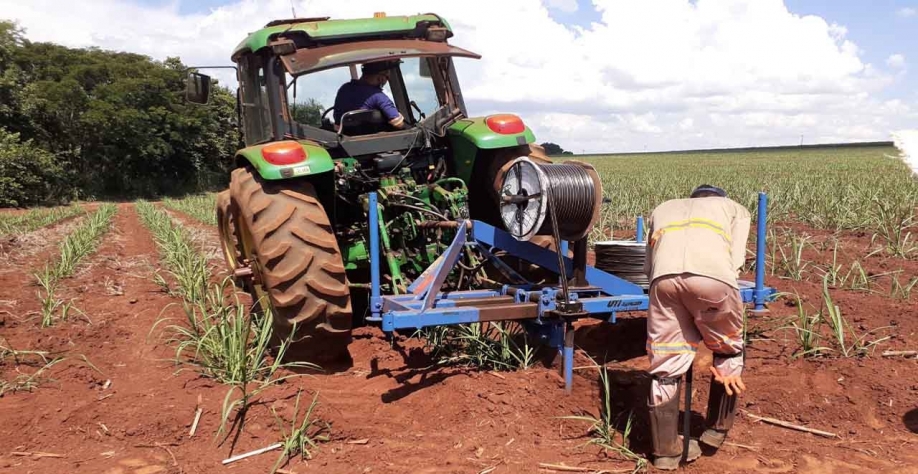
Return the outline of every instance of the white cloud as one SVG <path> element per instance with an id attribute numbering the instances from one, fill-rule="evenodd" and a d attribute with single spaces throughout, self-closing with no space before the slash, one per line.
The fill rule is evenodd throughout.
<path id="1" fill-rule="evenodd" d="M 578 11 L 578 5 L 577 0 L 544 0 L 545 5 L 550 8 L 557 9 L 563 11 L 567 13 L 572 13 Z"/>
<path id="2" fill-rule="evenodd" d="M 887 57 L 886 64 L 892 68 L 899 69 L 903 68 L 906 64 L 905 57 L 901 54 L 894 54 Z"/>
<path id="3" fill-rule="evenodd" d="M 908 7 L 904 7 L 897 10 L 897 15 L 904 18 L 909 18 L 918 15 L 918 8 Z"/>
<path id="4" fill-rule="evenodd" d="M 457 68 L 471 114 L 479 115 L 498 111 L 519 113 L 532 127 L 540 141 L 552 141 L 575 151 L 597 152 L 799 143 L 801 133 L 807 142 L 885 139 L 890 131 L 918 121 L 918 104 L 902 100 L 893 108 L 879 98 L 897 77 L 863 60 L 858 46 L 848 39 L 848 29 L 813 15 L 803 16 L 789 12 L 781 0 L 592 0 L 601 19 L 588 28 L 563 26 L 551 18 L 548 8 L 570 8 L 574 1 L 550 0 L 462 1 L 404 0 L 386 11 L 391 15 L 435 11 L 449 21 L 457 34 L 450 42 L 483 54 L 482 60 L 457 60 Z M 142 6 L 129 0 L 97 0 L 93 2 L 23 1 L 0 0 L 0 16 L 19 19 L 30 39 L 139 52 L 158 59 L 179 55 L 187 65 L 227 64 L 233 47 L 247 34 L 272 19 L 290 17 L 290 0 L 238 0 L 203 14 L 181 15 L 175 2 L 162 6 Z M 380 9 L 376 0 L 313 0 L 294 2 L 299 16 L 368 17 Z M 892 55 L 886 67 L 896 68 Z M 233 75 L 220 74 L 226 83 Z"/>

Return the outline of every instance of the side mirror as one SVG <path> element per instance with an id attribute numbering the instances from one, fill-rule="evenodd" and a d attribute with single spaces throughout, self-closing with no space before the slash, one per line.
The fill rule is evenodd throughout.
<path id="1" fill-rule="evenodd" d="M 429 59 L 424 57 L 419 57 L 419 74 L 421 77 L 430 78 L 432 77 L 430 67 Z"/>
<path id="2" fill-rule="evenodd" d="M 186 100 L 192 103 L 201 104 L 207 104 L 209 99 L 209 95 L 211 87 L 211 80 L 210 76 L 195 72 L 191 72 L 186 79 L 186 88 L 185 92 Z"/>

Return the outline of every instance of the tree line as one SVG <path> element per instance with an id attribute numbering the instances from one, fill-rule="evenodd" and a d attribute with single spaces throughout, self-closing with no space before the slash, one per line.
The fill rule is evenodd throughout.
<path id="1" fill-rule="evenodd" d="M 177 57 L 158 62 L 143 55 L 90 48 L 75 49 L 51 43 L 29 41 L 15 22 L 0 20 L 0 208 L 62 204 L 75 200 L 151 198 L 220 188 L 226 185 L 235 151 L 240 147 L 234 92 L 222 86 L 213 88 L 208 106 L 186 103 L 183 94 L 187 67 Z M 296 120 L 319 126 L 322 106 L 313 100 L 290 107 Z M 554 143 L 542 143 L 549 155 L 571 154 Z"/>
<path id="2" fill-rule="evenodd" d="M 551 156 L 554 155 L 573 155 L 573 152 L 565 150 L 559 145 L 551 142 L 547 142 L 539 144 L 544 148 L 546 154 Z"/>
<path id="3" fill-rule="evenodd" d="M 16 23 L 0 20 L 0 207 L 59 204 L 76 199 L 111 199 L 161 196 L 215 188 L 226 184 L 234 152 L 239 146 L 234 93 L 223 87 L 214 87 L 207 107 L 186 103 L 183 96 L 186 67 L 178 58 L 155 61 L 143 55 L 101 50 L 97 48 L 74 49 L 55 44 L 29 41 Z"/>

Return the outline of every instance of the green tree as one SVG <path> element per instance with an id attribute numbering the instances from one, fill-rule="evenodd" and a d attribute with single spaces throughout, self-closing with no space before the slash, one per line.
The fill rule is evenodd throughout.
<path id="1" fill-rule="evenodd" d="M 187 69 L 177 57 L 160 62 L 138 54 L 104 51 L 96 48 L 73 49 L 49 43 L 33 43 L 24 38 L 21 31 L 11 22 L 0 22 L 0 125 L 29 143 L 50 153 L 55 166 L 63 170 L 79 196 L 116 197 L 152 196 L 204 189 L 225 184 L 238 140 L 234 93 L 220 86 L 213 88 L 211 103 L 206 106 L 187 104 L 183 97 L 183 82 Z"/>
<path id="2" fill-rule="evenodd" d="M 323 105 L 313 98 L 309 98 L 305 103 L 295 103 L 290 106 L 290 111 L 294 120 L 302 124 L 309 125 L 316 127 L 321 127 L 321 117 L 323 110 Z"/>
<path id="3" fill-rule="evenodd" d="M 20 142 L 19 135 L 0 128 L 0 207 L 28 206 L 53 201 L 52 196 L 62 196 L 62 189 L 69 188 L 63 179 L 63 171 L 57 163 L 52 154 L 36 146 L 30 141 Z"/>
<path id="4" fill-rule="evenodd" d="M 0 21 L 0 125 L 11 121 L 15 113 L 16 107 L 14 92 L 19 81 L 18 75 L 19 71 L 17 67 L 12 67 L 12 59 L 17 49 L 21 48 L 23 40 L 22 31 L 15 23 L 8 21 Z"/>
<path id="5" fill-rule="evenodd" d="M 548 155 L 559 155 L 565 152 L 559 145 L 551 142 L 545 142 L 540 145 L 545 149 L 545 153 Z"/>

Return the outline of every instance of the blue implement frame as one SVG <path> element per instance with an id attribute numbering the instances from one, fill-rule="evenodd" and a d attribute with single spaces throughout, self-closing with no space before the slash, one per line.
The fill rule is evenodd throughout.
<path id="1" fill-rule="evenodd" d="M 642 287 L 589 265 L 583 268 L 587 286 L 569 288 L 570 303 L 576 303 L 580 309 L 573 313 L 567 313 L 560 307 L 562 291 L 558 286 L 537 286 L 529 284 L 504 285 L 498 289 L 488 289 L 444 292 L 440 289 L 467 246 L 478 246 L 489 259 L 496 259 L 490 251 L 500 250 L 559 274 L 559 260 L 555 252 L 515 238 L 510 234 L 489 224 L 476 220 L 456 222 L 456 236 L 443 254 L 410 285 L 408 294 L 381 296 L 379 233 L 376 192 L 369 195 L 369 228 L 371 275 L 370 321 L 381 323 L 381 327 L 387 334 L 400 329 L 419 329 L 424 327 L 513 320 L 524 322 L 530 331 L 541 335 L 541 339 L 561 351 L 566 392 L 571 390 L 573 359 L 573 320 L 582 317 L 592 317 L 615 323 L 618 312 L 643 311 L 649 309 L 649 297 Z M 744 303 L 753 303 L 756 310 L 762 310 L 778 291 L 764 285 L 765 248 L 766 194 L 759 193 L 755 269 L 755 282 L 740 281 L 740 295 Z M 574 261 L 566 254 L 567 245 L 563 245 L 562 261 L 568 276 L 574 269 Z M 644 240 L 643 218 L 638 218 L 636 238 L 639 242 Z"/>

